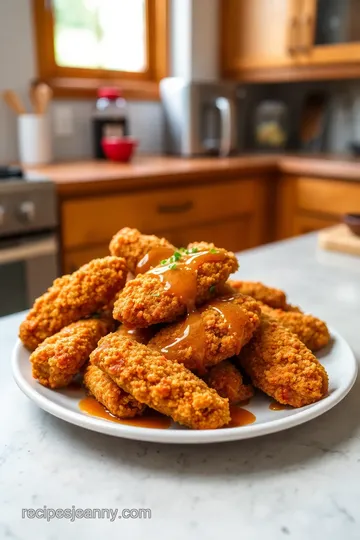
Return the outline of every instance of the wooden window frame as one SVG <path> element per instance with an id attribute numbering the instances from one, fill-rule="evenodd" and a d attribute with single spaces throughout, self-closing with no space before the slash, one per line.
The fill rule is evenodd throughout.
<path id="1" fill-rule="evenodd" d="M 159 81 L 168 75 L 168 26 L 169 0 L 146 0 L 147 24 L 147 69 L 143 72 L 126 72 L 98 69 L 78 68 L 59 66 L 55 62 L 54 41 L 54 30 L 52 10 L 46 7 L 47 0 L 33 0 L 33 14 L 35 30 L 38 76 L 35 82 L 46 82 L 53 89 L 55 97 L 68 98 L 95 98 L 98 87 L 106 85 L 119 86 L 122 90 L 125 98 L 135 99 L 154 100 L 159 99 Z"/>

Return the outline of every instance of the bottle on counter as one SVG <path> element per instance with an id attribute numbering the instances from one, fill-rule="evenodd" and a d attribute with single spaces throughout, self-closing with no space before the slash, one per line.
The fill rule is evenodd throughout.
<path id="1" fill-rule="evenodd" d="M 122 97 L 121 92 L 118 88 L 110 87 L 103 87 L 98 90 L 98 97 L 96 103 L 95 110 L 92 116 L 93 146 L 94 158 L 106 159 L 105 158 L 101 143 L 103 137 L 123 137 L 129 135 L 129 128 L 127 114 L 127 105 L 126 100 Z"/>

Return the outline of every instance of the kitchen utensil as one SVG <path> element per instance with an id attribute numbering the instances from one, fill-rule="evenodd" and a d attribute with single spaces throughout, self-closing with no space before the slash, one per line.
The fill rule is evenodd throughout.
<path id="1" fill-rule="evenodd" d="M 30 89 L 30 97 L 34 110 L 35 114 L 42 115 L 46 113 L 48 108 L 49 103 L 52 99 L 53 93 L 52 89 L 45 83 L 41 83 Z"/>
<path id="2" fill-rule="evenodd" d="M 25 114 L 26 111 L 18 95 L 12 90 L 5 90 L 3 93 L 3 98 L 4 100 L 7 104 L 15 113 L 19 115 L 21 114 Z"/>
<path id="3" fill-rule="evenodd" d="M 325 127 L 325 119 L 326 107 L 328 103 L 328 94 L 321 92 L 309 94 L 305 99 L 301 115 L 300 136 L 301 148 L 304 150 L 320 151 L 322 146 L 322 139 Z"/>
<path id="4" fill-rule="evenodd" d="M 343 252 L 344 253 L 355 255 L 360 255 L 360 238 L 349 229 L 347 225 L 343 224 L 341 224 L 319 231 L 318 236 L 318 242 L 320 247 L 326 250 Z"/>
<path id="5" fill-rule="evenodd" d="M 105 155 L 108 159 L 113 161 L 128 162 L 130 159 L 138 143 L 136 139 L 129 137 L 104 137 L 101 142 L 103 150 Z"/>

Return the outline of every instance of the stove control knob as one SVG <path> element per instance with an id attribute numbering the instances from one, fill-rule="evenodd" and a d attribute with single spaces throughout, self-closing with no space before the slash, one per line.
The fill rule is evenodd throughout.
<path id="1" fill-rule="evenodd" d="M 5 210 L 4 206 L 0 205 L 0 228 L 3 224 L 4 226 L 5 220 Z"/>
<path id="2" fill-rule="evenodd" d="M 35 204 L 31 201 L 23 201 L 25 202 L 21 203 L 18 209 L 18 216 L 20 220 L 21 221 L 26 224 L 32 223 L 35 219 Z"/>

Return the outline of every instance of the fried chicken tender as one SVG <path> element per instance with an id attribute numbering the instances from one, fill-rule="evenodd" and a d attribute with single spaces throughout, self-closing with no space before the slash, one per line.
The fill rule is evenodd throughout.
<path id="1" fill-rule="evenodd" d="M 254 394 L 254 390 L 251 384 L 244 384 L 242 375 L 238 369 L 228 360 L 226 360 L 212 367 L 204 378 L 209 387 L 215 389 L 220 396 L 228 399 L 230 404 L 236 404 L 250 399 Z"/>
<path id="2" fill-rule="evenodd" d="M 301 407 L 320 400 L 328 393 L 328 378 L 325 369 L 307 347 L 301 342 L 297 336 L 274 320 L 262 314 L 260 326 L 250 343 L 243 349 L 237 359 L 245 371 L 249 375 L 254 386 L 260 389 L 281 403 L 297 407 Z"/>
<path id="3" fill-rule="evenodd" d="M 30 359 L 32 366 L 32 375 L 36 379 L 43 385 L 54 389 L 67 386 L 89 358 L 91 352 L 96 348 L 98 341 L 112 329 L 108 321 L 97 319 L 87 319 L 78 321 L 65 327 L 59 332 L 45 339 L 31 355 Z"/>
<path id="4" fill-rule="evenodd" d="M 281 309 L 285 309 L 287 304 L 286 303 L 286 296 L 284 292 L 278 289 L 272 288 L 265 285 L 259 282 L 243 281 L 233 280 L 229 280 L 228 284 L 234 289 L 243 294 L 248 295 L 265 304 L 271 307 Z"/>
<path id="5" fill-rule="evenodd" d="M 181 321 L 165 327 L 158 332 L 149 342 L 149 347 L 154 348 L 172 360 L 182 363 L 190 370 L 203 374 L 205 369 L 239 353 L 241 349 L 251 338 L 260 323 L 260 308 L 257 302 L 250 297 L 235 293 L 234 297 L 223 297 L 205 304 L 197 311 Z"/>
<path id="6" fill-rule="evenodd" d="M 292 311 L 288 312 L 278 309 L 273 309 L 266 305 L 261 303 L 261 312 L 272 318 L 298 336 L 298 337 L 311 351 L 316 351 L 328 344 L 330 340 L 330 333 L 325 323 L 319 319 L 311 315 L 307 315 L 300 312 Z"/>
<path id="7" fill-rule="evenodd" d="M 130 418 L 141 415 L 146 407 L 122 389 L 105 373 L 94 365 L 89 364 L 84 375 L 84 383 L 89 392 L 112 414 L 120 418 Z"/>
<path id="8" fill-rule="evenodd" d="M 186 313 L 190 302 L 200 305 L 213 296 L 213 289 L 217 285 L 226 281 L 229 275 L 238 268 L 238 263 L 234 254 L 225 250 L 216 248 L 216 253 L 212 253 L 209 250 L 190 255 L 182 254 L 180 259 L 176 262 L 158 266 L 154 269 L 139 275 L 134 279 L 128 282 L 119 295 L 114 307 L 113 317 L 129 327 L 145 327 L 160 323 L 172 322 Z M 190 266 L 190 261 L 194 261 L 196 257 L 199 262 L 196 268 Z"/>
<path id="9" fill-rule="evenodd" d="M 137 265 L 144 256 L 151 250 L 155 248 L 169 248 L 173 251 L 177 250 L 173 245 L 164 238 L 160 238 L 153 235 L 146 235 L 142 234 L 136 229 L 126 227 L 123 228 L 114 235 L 110 243 L 109 248 L 112 255 L 124 258 L 131 273 L 135 275 Z M 165 259 L 164 255 L 161 259 Z"/>
<path id="10" fill-rule="evenodd" d="M 170 417 L 175 421 L 194 429 L 214 429 L 227 424 L 230 420 L 230 413 L 228 400 L 220 397 L 215 390 L 209 388 L 206 383 L 185 368 L 183 364 L 170 361 L 158 352 L 117 333 L 112 333 L 104 337 L 99 343 L 98 348 L 91 353 L 90 362 L 109 375 L 114 382 L 140 402 Z"/>
<path id="11" fill-rule="evenodd" d="M 115 295 L 125 284 L 127 270 L 124 258 L 110 257 L 95 259 L 72 274 L 56 279 L 51 287 L 42 296 L 37 299 L 25 320 L 20 327 L 20 339 L 29 350 L 35 350 L 37 346 L 47 338 L 73 322 L 91 315 L 110 302 Z"/>

